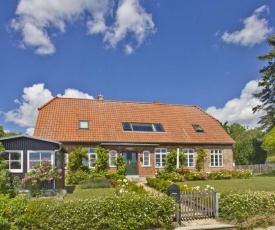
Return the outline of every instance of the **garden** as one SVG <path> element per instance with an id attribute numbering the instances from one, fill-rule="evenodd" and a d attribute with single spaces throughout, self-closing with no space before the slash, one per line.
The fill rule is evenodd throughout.
<path id="1" fill-rule="evenodd" d="M 26 174 L 23 180 L 10 176 L 5 169 L 5 162 L 0 160 L 0 229 L 115 229 L 152 229 L 156 228 L 167 229 L 173 229 L 173 218 L 175 211 L 175 200 L 165 195 L 170 184 L 177 184 L 181 190 L 186 192 L 191 191 L 214 190 L 220 193 L 219 206 L 219 217 L 222 221 L 235 224 L 240 229 L 251 229 L 257 226 L 266 226 L 275 224 L 275 174 L 262 175 L 253 175 L 249 170 L 227 170 L 211 172 L 203 172 L 200 162 L 203 162 L 204 150 L 201 151 L 196 163 L 196 170 L 189 170 L 184 167 L 185 159 L 184 153 L 180 152 L 180 168 L 176 170 L 176 151 L 172 151 L 167 155 L 165 168 L 158 171 L 155 178 L 147 178 L 147 185 L 158 191 L 153 193 L 147 192 L 142 185 L 137 184 L 125 178 L 125 165 L 122 156 L 118 156 L 115 162 L 117 171 L 112 173 L 108 172 L 108 150 L 97 146 L 96 150 L 97 156 L 94 169 L 90 169 L 82 164 L 82 160 L 87 157 L 86 150 L 79 148 L 74 149 L 69 156 L 69 169 L 66 176 L 68 194 L 64 196 L 58 192 L 55 196 L 47 197 L 40 184 L 61 178 L 61 169 L 53 168 L 47 161 L 43 161 L 41 165 L 34 165 L 33 170 Z M 27 185 L 31 193 L 23 194 L 18 192 Z"/>

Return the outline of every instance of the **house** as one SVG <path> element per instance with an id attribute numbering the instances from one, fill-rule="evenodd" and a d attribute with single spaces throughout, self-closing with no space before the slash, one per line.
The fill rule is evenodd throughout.
<path id="1" fill-rule="evenodd" d="M 68 153 L 75 147 L 82 147 L 87 149 L 89 158 L 88 164 L 92 169 L 96 158 L 95 147 L 99 145 L 105 148 L 109 149 L 109 162 L 111 171 L 116 169 L 113 160 L 120 154 L 122 154 L 127 165 L 126 171 L 127 175 L 138 175 L 142 177 L 154 176 L 157 169 L 162 169 L 165 165 L 165 157 L 167 153 L 178 148 L 186 154 L 187 158 L 186 167 L 194 170 L 197 153 L 202 148 L 206 150 L 207 154 L 204 164 L 204 170 L 209 171 L 225 169 L 233 169 L 233 153 L 232 149 L 235 142 L 225 131 L 218 121 L 197 106 L 190 106 L 174 104 L 163 104 L 159 102 L 150 103 L 104 100 L 101 94 L 98 99 L 54 98 L 47 103 L 40 107 L 35 129 L 34 136 L 41 138 L 45 138 L 61 142 Z"/>
<path id="2" fill-rule="evenodd" d="M 60 188 L 64 188 L 64 150 L 61 143 L 56 141 L 34 137 L 26 135 L 18 135 L 2 138 L 0 138 L 0 142 L 4 145 L 5 151 L 0 153 L 0 157 L 5 160 L 8 164 L 8 171 L 15 176 L 17 176 L 21 179 L 24 178 L 25 174 L 30 170 L 32 165 L 41 164 L 43 159 L 47 159 L 53 165 L 63 170 L 63 174 L 62 179 L 57 181 L 53 181 L 50 185 L 47 185 L 47 188 L 54 189 Z"/>

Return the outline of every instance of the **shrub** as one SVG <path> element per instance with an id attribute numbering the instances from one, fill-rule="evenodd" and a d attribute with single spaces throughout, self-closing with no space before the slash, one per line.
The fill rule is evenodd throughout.
<path id="1" fill-rule="evenodd" d="M 174 174 L 177 170 L 176 171 L 177 161 L 177 151 L 175 150 L 173 150 L 167 154 L 165 158 L 166 162 L 165 166 L 165 170 L 168 172 L 174 172 Z M 180 168 L 181 166 L 182 168 L 186 161 L 186 157 L 182 151 L 180 151 L 179 154 L 179 164 Z"/>
<path id="2" fill-rule="evenodd" d="M 184 176 L 176 173 L 174 172 L 169 172 L 165 170 L 157 170 L 156 178 L 158 178 L 166 180 L 175 181 L 173 182 L 180 181 L 184 181 Z"/>
<path id="3" fill-rule="evenodd" d="M 118 155 L 115 161 L 116 169 L 117 174 L 120 175 L 121 175 L 125 176 L 126 174 L 126 163 L 125 163 L 122 155 Z"/>
<path id="4" fill-rule="evenodd" d="M 207 180 L 208 178 L 208 174 L 206 172 L 194 171 L 189 171 L 185 173 L 184 176 L 185 180 L 189 181 L 202 180 Z"/>
<path id="5" fill-rule="evenodd" d="M 204 168 L 204 160 L 206 156 L 206 150 L 202 149 L 199 151 L 198 150 L 198 154 L 196 162 L 196 168 L 199 172 L 200 171 Z"/>
<path id="6" fill-rule="evenodd" d="M 121 230 L 128 229 L 136 230 L 158 228 L 171 228 L 175 204 L 172 198 L 166 196 L 160 197 L 152 195 L 138 195 L 131 193 L 125 193 L 120 196 L 106 197 L 101 199 L 85 200 L 73 199 L 71 200 L 55 201 L 48 199 L 30 201 L 27 207 L 25 217 L 26 220 L 25 229 L 70 229 L 76 230 L 89 229 L 108 229 L 112 230 L 121 229 Z"/>
<path id="7" fill-rule="evenodd" d="M 246 179 L 252 176 L 252 171 L 250 170 L 236 170 L 232 171 L 232 177 L 236 179 Z"/>
<path id="8" fill-rule="evenodd" d="M 40 195 L 41 191 L 42 188 L 43 190 L 42 184 L 45 182 L 51 183 L 53 180 L 57 180 L 62 179 L 62 169 L 58 169 L 53 166 L 47 159 L 43 159 L 41 163 L 41 165 L 37 164 L 33 166 L 32 167 L 31 171 L 30 171 L 24 175 L 26 176 L 23 178 L 23 181 L 30 184 L 30 191 L 32 196 L 36 196 Z"/>
<path id="9" fill-rule="evenodd" d="M 243 222 L 254 216 L 258 215 L 269 214 L 274 214 L 275 210 L 275 194 L 261 191 L 261 192 L 246 191 L 241 193 L 234 193 L 222 194 L 219 201 L 220 211 L 220 216 L 225 219 L 239 223 Z"/>
<path id="10" fill-rule="evenodd" d="M 76 172 L 69 171 L 67 172 L 66 177 L 66 183 L 69 184 L 73 184 L 75 185 L 80 183 L 84 181 L 89 179 L 90 178 L 90 174 L 89 171 L 85 170 L 84 171 L 80 169 L 81 170 L 74 171 Z"/>
<path id="11" fill-rule="evenodd" d="M 108 162 L 109 157 L 108 154 L 109 150 L 104 148 L 100 146 L 97 146 L 95 150 L 97 157 L 95 161 L 95 170 L 97 173 L 101 173 L 106 172 L 109 167 L 109 160 Z"/>
<path id="12" fill-rule="evenodd" d="M 75 172 L 81 168 L 81 166 L 83 166 L 82 162 L 84 158 L 85 159 L 88 160 L 87 150 L 82 148 L 76 147 L 78 148 L 74 148 L 70 153 L 68 158 L 69 162 L 68 163 L 68 167 L 70 171 Z"/>

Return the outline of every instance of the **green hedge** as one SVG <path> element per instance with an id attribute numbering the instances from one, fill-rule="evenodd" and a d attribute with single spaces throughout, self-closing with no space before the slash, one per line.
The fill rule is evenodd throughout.
<path id="1" fill-rule="evenodd" d="M 269 215 L 275 213 L 275 193 L 271 193 L 262 191 L 246 191 L 239 193 L 234 193 L 222 194 L 219 200 L 220 213 L 220 217 L 221 217 L 227 220 L 232 221 L 239 223 L 246 221 L 250 218 L 254 217 L 258 215 Z"/>
<path id="2" fill-rule="evenodd" d="M 138 195 L 134 193 L 125 193 L 120 196 L 108 197 L 97 199 L 90 199 L 84 200 L 76 199 L 66 200 L 42 199 L 34 200 L 27 202 L 22 195 L 10 200 L 7 196 L 0 196 L 0 224 L 0 229 L 15 229 L 61 229 L 75 230 L 90 229 L 106 229 L 110 230 L 125 229 L 133 230 L 158 228 L 171 229 L 173 216 L 175 212 L 174 208 L 175 204 L 173 199 L 167 196 L 158 196 L 150 194 L 142 195 Z"/>

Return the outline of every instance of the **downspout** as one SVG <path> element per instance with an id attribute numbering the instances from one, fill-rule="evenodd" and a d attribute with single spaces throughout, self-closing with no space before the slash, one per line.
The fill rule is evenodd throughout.
<path id="1" fill-rule="evenodd" d="M 56 165 L 56 153 L 62 150 L 62 143 L 59 143 L 59 149 L 55 150 L 54 151 L 54 161 Z M 56 188 L 55 183 L 55 179 L 54 182 L 54 184 L 53 185 L 55 191 L 55 186 Z M 63 174 L 64 174 L 64 173 L 62 170 Z M 64 181 L 64 176 L 63 179 Z"/>

